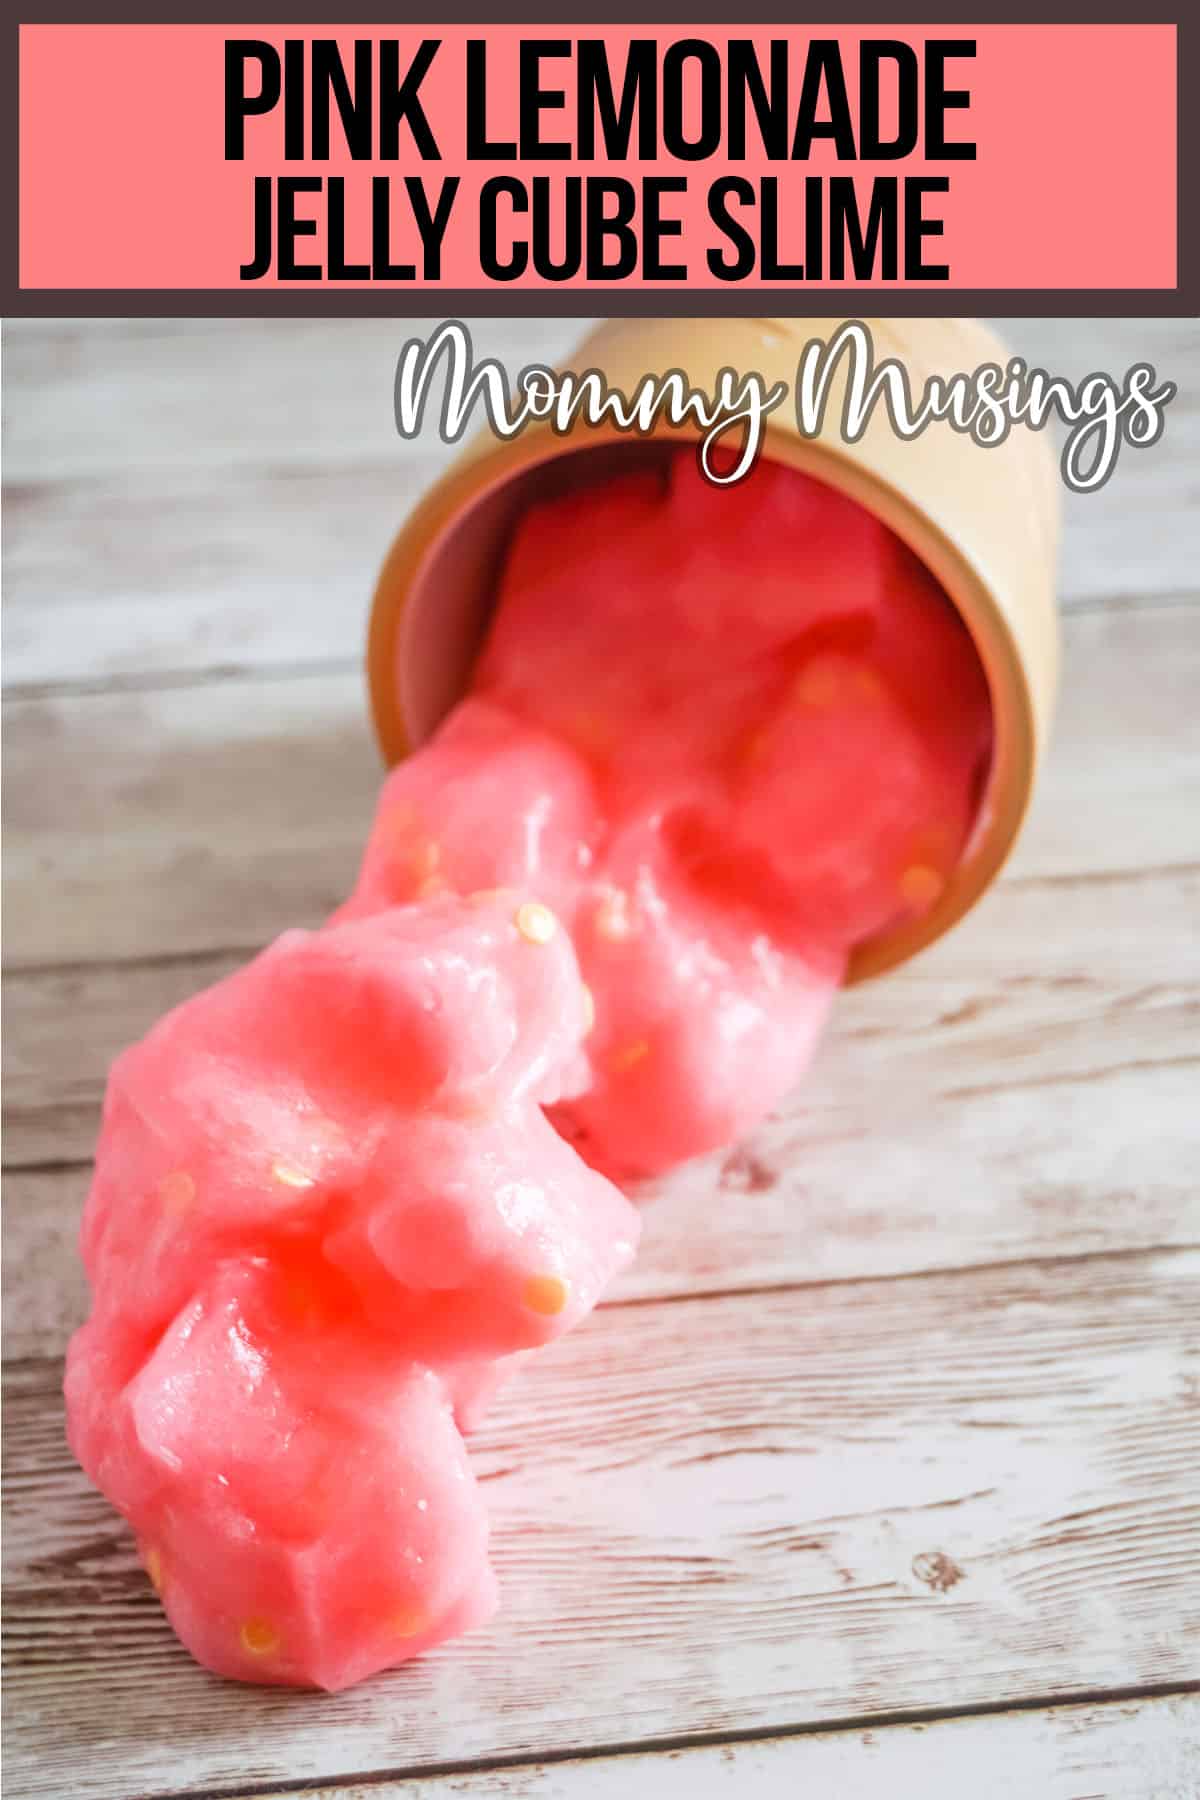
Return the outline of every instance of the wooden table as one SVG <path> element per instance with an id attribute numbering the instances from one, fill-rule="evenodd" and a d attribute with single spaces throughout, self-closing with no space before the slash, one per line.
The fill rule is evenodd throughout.
<path id="1" fill-rule="evenodd" d="M 7 1766 L 10 1796 L 252 1795 L 313 1788 L 337 1799 L 745 1795 L 860 1800 L 1196 1796 L 1200 1785 L 1200 1385 L 1200 952 L 1200 592 L 1197 588 L 1200 338 L 1195 322 L 1009 322 L 1021 352 L 1067 374 L 1149 358 L 1182 386 L 1157 447 L 1126 452 L 1109 488 L 1067 505 L 1065 679 L 1058 731 L 1032 818 L 1010 871 L 969 921 L 910 968 L 846 996 L 817 1071 L 794 1105 L 744 1145 L 663 1183 L 637 1270 L 586 1326 L 545 1355 L 503 1397 L 472 1451 L 491 1504 L 504 1607 L 493 1627 L 337 1698 L 241 1689 L 203 1674 L 173 1640 L 121 1523 L 73 1464 L 63 1440 L 60 1357 L 86 1302 L 74 1247 L 107 1059 L 162 1010 L 236 965 L 286 924 L 318 922 L 350 882 L 379 778 L 359 673 L 367 593 L 389 533 L 446 450 L 398 442 L 390 418 L 391 367 L 407 326 L 389 323 L 36 323 L 9 328 L 6 343 L 6 1110 Z M 521 360 L 566 348 L 569 324 L 479 322 L 479 347 Z"/>

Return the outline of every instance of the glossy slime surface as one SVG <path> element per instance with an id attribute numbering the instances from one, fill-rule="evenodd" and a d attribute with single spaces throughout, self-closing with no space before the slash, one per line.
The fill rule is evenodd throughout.
<path id="1" fill-rule="evenodd" d="M 963 847 L 986 773 L 991 735 L 985 681 L 965 631 L 931 578 L 891 533 L 851 503 L 799 474 L 766 464 L 734 489 L 714 490 L 682 451 L 664 464 L 533 508 L 517 528 L 472 689 L 425 748 L 388 776 L 355 892 L 323 931 L 287 933 L 247 967 L 173 1011 L 113 1065 L 81 1244 L 95 1305 L 69 1350 L 66 1390 L 71 1441 L 82 1465 L 137 1531 L 144 1563 L 178 1634 L 205 1666 L 238 1679 L 341 1688 L 485 1620 L 495 1603 L 484 1512 L 462 1441 L 496 1387 L 525 1355 L 580 1320 L 635 1252 L 639 1216 L 611 1179 L 647 1174 L 735 1138 L 771 1109 L 806 1067 L 854 944 L 935 901 Z"/>

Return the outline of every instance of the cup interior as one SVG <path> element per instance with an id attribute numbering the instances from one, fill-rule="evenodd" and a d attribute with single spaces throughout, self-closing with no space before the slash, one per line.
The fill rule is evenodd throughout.
<path id="1" fill-rule="evenodd" d="M 465 691 L 493 609 L 497 583 L 515 522 L 530 504 L 602 481 L 611 475 L 662 462 L 692 434 L 665 430 L 649 439 L 612 434 L 577 445 L 547 433 L 531 433 L 451 472 L 403 529 L 380 576 L 372 619 L 370 674 L 376 723 L 386 758 L 392 763 L 427 739 Z M 993 722 L 992 759 L 978 782 L 974 828 L 944 894 L 929 912 L 861 945 L 853 956 L 849 980 L 859 980 L 902 962 L 941 934 L 975 902 L 997 872 L 1016 834 L 1031 788 L 1034 739 L 1029 691 L 1010 635 L 982 581 L 956 548 L 898 494 L 825 447 L 769 434 L 764 457 L 794 466 L 856 500 L 898 534 L 928 568 L 968 629 L 987 682 Z"/>
<path id="2" fill-rule="evenodd" d="M 414 574 L 395 641 L 395 681 L 409 745 L 414 747 L 426 739 L 464 693 L 492 613 L 498 581 L 514 524 L 530 505 L 600 482 L 613 475 L 667 461 L 670 447 L 658 440 L 629 441 L 562 451 L 479 488 L 444 526 Z"/>

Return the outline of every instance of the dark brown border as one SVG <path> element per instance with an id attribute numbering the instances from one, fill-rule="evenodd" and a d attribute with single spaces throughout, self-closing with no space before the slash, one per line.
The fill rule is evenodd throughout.
<path id="1" fill-rule="evenodd" d="M 23 289 L 18 285 L 18 25 L 25 23 L 215 23 L 238 26 L 233 10 L 212 0 L 176 0 L 165 21 L 163 0 L 116 0 L 102 11 L 93 0 L 0 0 L 0 116 L 7 120 L 5 166 L 0 193 L 0 308 L 7 316 L 402 317 L 431 313 L 474 316 L 581 316 L 590 314 L 720 316 L 756 314 L 766 301 L 790 316 L 823 315 L 840 293 L 853 310 L 901 316 L 978 315 L 1200 317 L 1200 119 L 1189 98 L 1200 91 L 1200 21 L 1192 4 L 1117 6 L 1102 0 L 1059 0 L 1047 11 L 1028 4 L 1009 10 L 992 5 L 974 10 L 935 0 L 915 5 L 864 3 L 854 8 L 854 24 L 1032 24 L 1167 23 L 1177 29 L 1177 285 L 1170 289 L 898 290 L 890 287 L 793 289 L 750 288 L 708 292 L 593 287 L 581 290 L 431 289 L 337 290 Z M 640 7 L 588 0 L 571 25 L 728 22 L 729 4 L 663 0 Z M 514 14 L 486 4 L 453 3 L 439 24 L 561 23 L 564 0 L 522 0 Z M 329 0 L 263 0 L 245 11 L 244 23 L 331 23 Z M 833 9 L 795 7 L 759 0 L 742 25 L 829 25 Z M 428 6 L 410 9 L 363 0 L 341 24 L 430 24 Z"/>

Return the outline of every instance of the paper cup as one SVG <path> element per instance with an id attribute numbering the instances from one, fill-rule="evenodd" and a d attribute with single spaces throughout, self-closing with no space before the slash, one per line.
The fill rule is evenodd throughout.
<path id="1" fill-rule="evenodd" d="M 896 966 L 947 931 L 988 887 L 1011 849 L 1028 804 L 1051 715 L 1058 659 L 1055 571 L 1058 525 L 1058 475 L 1047 434 L 1016 427 L 1003 445 L 983 447 L 939 422 L 908 442 L 896 435 L 881 405 L 857 444 L 841 439 L 843 356 L 818 436 L 802 437 L 789 396 L 769 418 L 763 456 L 804 471 L 854 498 L 892 528 L 929 567 L 967 623 L 988 679 L 995 728 L 992 765 L 973 834 L 949 882 L 930 912 L 862 944 L 853 955 L 848 979 L 860 980 Z M 468 445 L 404 523 L 379 576 L 371 619 L 368 662 L 372 707 L 385 758 L 394 763 L 427 737 L 465 690 L 492 608 L 497 578 L 513 521 L 530 501 L 625 468 L 698 431 L 659 426 L 649 438 L 586 425 L 559 436 L 543 421 L 505 442 L 486 430 Z M 709 393 L 723 367 L 794 385 L 799 354 L 812 338 L 830 339 L 843 319 L 651 319 L 610 320 L 587 336 L 564 366 L 601 369 L 610 385 L 628 392 L 644 376 L 682 368 L 693 386 Z M 890 356 L 905 364 L 914 397 L 932 374 L 972 373 L 984 363 L 1006 364 L 1008 351 L 981 323 L 960 319 L 871 319 L 876 361 Z"/>

